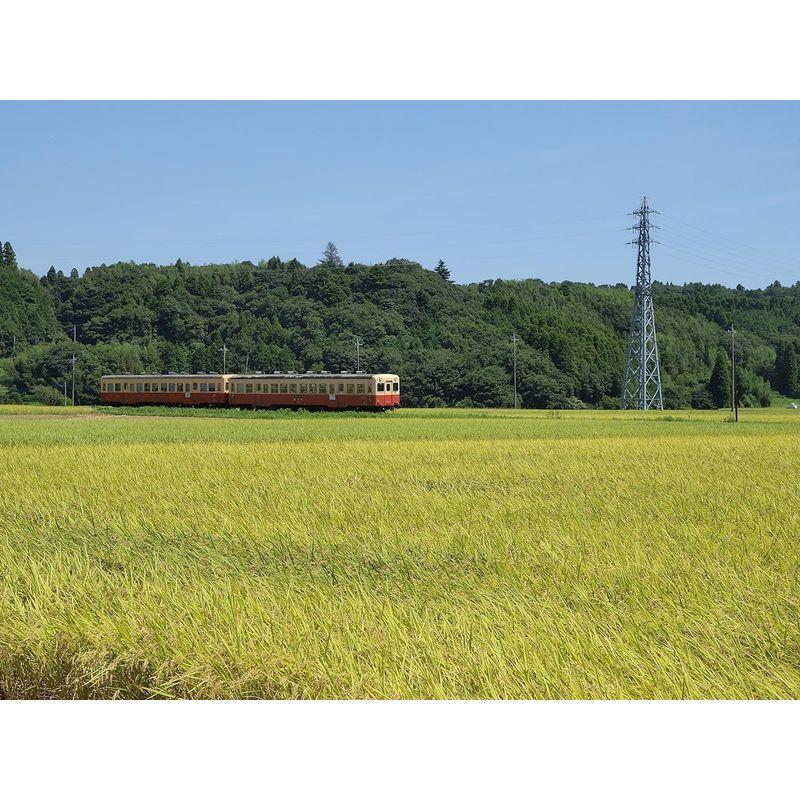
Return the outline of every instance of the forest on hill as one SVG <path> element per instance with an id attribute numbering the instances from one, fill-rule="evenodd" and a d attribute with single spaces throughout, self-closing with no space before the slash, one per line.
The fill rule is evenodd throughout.
<path id="1" fill-rule="evenodd" d="M 195 266 L 181 261 L 165 266 L 129 262 L 93 267 L 66 275 L 52 268 L 41 278 L 19 267 L 11 244 L 4 245 L 0 259 L 0 401 L 63 402 L 63 380 L 71 381 L 72 355 L 76 355 L 76 402 L 89 403 L 98 401 L 98 377 L 105 372 L 221 371 L 226 346 L 228 371 L 351 370 L 356 367 L 355 335 L 363 339 L 362 370 L 395 372 L 401 375 L 404 405 L 420 406 L 450 405 L 512 406 L 512 335 L 516 331 L 519 399 L 522 406 L 544 408 L 618 407 L 632 297 L 631 287 L 537 280 L 491 280 L 465 285 L 454 284 L 444 263 L 433 271 L 401 258 L 377 264 L 342 264 L 333 248 L 313 267 L 275 257 L 263 261 Z M 791 396 L 800 395 L 800 282 L 785 288 L 777 282 L 765 289 L 751 290 L 696 283 L 684 285 L 653 284 L 665 406 L 709 408 L 730 404 L 729 327 L 737 329 L 737 386 L 741 405 L 769 405 L 775 392 Z"/>

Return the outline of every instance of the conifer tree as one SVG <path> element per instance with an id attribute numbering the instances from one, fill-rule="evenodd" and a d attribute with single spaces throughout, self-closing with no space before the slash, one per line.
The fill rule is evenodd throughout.
<path id="1" fill-rule="evenodd" d="M 729 405 L 731 401 L 731 373 L 730 362 L 723 349 L 719 348 L 717 352 L 715 363 L 712 371 L 709 383 L 709 390 L 714 403 L 719 408 L 724 407 Z"/>
<path id="2" fill-rule="evenodd" d="M 450 270 L 446 267 L 445 262 L 440 258 L 434 271 L 447 282 L 451 281 L 450 280 Z"/>
<path id="3" fill-rule="evenodd" d="M 328 242 L 328 243 L 324 250 L 321 258 L 317 265 L 317 266 L 340 267 L 345 266 L 336 246 L 333 242 Z"/>
<path id="4" fill-rule="evenodd" d="M 800 357 L 795 346 L 792 342 L 784 341 L 778 347 L 775 365 L 775 380 L 777 388 L 785 394 L 794 395 L 800 392 Z"/>
<path id="5" fill-rule="evenodd" d="M 786 378 L 786 390 L 792 396 L 800 395 L 800 357 L 796 349 L 792 348 L 789 357 Z"/>
<path id="6" fill-rule="evenodd" d="M 3 266 L 14 268 L 17 268 L 17 263 L 16 256 L 12 247 L 11 243 L 7 241 L 3 247 Z"/>

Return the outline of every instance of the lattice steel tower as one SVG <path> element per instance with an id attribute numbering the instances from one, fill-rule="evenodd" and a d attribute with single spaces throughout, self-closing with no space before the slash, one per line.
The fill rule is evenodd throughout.
<path id="1" fill-rule="evenodd" d="M 650 221 L 650 214 L 659 213 L 649 209 L 647 198 L 643 197 L 641 207 L 632 213 L 639 221 L 630 229 L 638 232 L 637 239 L 629 244 L 637 244 L 637 271 L 635 295 L 629 330 L 626 360 L 621 399 L 621 408 L 645 410 L 652 408 L 663 410 L 663 402 L 651 283 L 650 243 L 650 229 L 656 227 Z"/>

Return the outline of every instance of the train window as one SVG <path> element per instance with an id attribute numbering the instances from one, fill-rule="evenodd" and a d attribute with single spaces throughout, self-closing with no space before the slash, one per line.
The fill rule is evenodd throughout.
<path id="1" fill-rule="evenodd" d="M 207 390 L 207 384 L 201 381 L 199 391 L 202 392 L 206 392 Z"/>
<path id="2" fill-rule="evenodd" d="M 294 394 L 298 393 L 297 392 L 297 384 L 293 383 L 289 385 L 289 393 Z"/>
<path id="3" fill-rule="evenodd" d="M 126 383 L 124 383 L 123 387 L 126 392 L 128 389 L 128 384 Z"/>
<path id="4" fill-rule="evenodd" d="M 161 386 L 161 390 L 162 392 L 166 392 L 167 390 L 167 385 L 166 383 L 162 383 Z"/>
<path id="5" fill-rule="evenodd" d="M 119 392 L 121 390 L 120 385 L 118 382 L 116 385 L 115 383 L 115 391 Z"/>
<path id="6" fill-rule="evenodd" d="M 149 392 L 150 390 L 150 383 L 145 383 L 144 386 L 144 390 L 145 392 Z"/>
<path id="7" fill-rule="evenodd" d="M 210 392 L 214 392 L 216 387 L 215 383 L 209 383 L 208 387 L 208 391 Z"/>
<path id="8" fill-rule="evenodd" d="M 183 383 L 177 383 L 177 390 L 178 392 L 182 392 L 183 390 Z"/>
<path id="9" fill-rule="evenodd" d="M 359 394 L 363 394 L 365 393 L 365 389 L 364 384 L 359 383 L 358 385 L 357 383 L 357 393 Z"/>
<path id="10" fill-rule="evenodd" d="M 347 394 L 353 394 L 354 392 L 354 384 L 347 384 Z"/>
<path id="11" fill-rule="evenodd" d="M 329 392 L 328 391 L 325 384 L 321 383 L 320 385 L 319 383 L 319 394 L 326 394 Z M 332 390 L 331 393 L 333 393 Z"/>
<path id="12" fill-rule="evenodd" d="M 340 383 L 339 385 L 338 383 L 338 389 L 339 393 L 343 393 L 344 391 L 344 384 Z"/>
<path id="13" fill-rule="evenodd" d="M 170 392 L 174 392 L 175 390 L 175 385 L 174 383 L 170 383 L 169 386 L 169 390 Z"/>
<path id="14" fill-rule="evenodd" d="M 398 392 L 399 390 L 399 384 L 398 382 L 394 382 L 393 385 L 393 390 L 394 392 Z"/>
<path id="15" fill-rule="evenodd" d="M 143 388 L 143 384 L 141 383 L 137 383 L 136 386 L 136 392 L 142 392 Z"/>
<path id="16" fill-rule="evenodd" d="M 279 389 L 279 388 L 278 384 L 271 384 L 270 387 L 270 392 L 273 393 L 278 393 Z"/>
<path id="17" fill-rule="evenodd" d="M 307 393 L 308 391 L 308 384 L 305 384 L 301 383 L 300 386 L 300 393 Z"/>
<path id="18" fill-rule="evenodd" d="M 106 391 L 106 384 L 105 382 L 101 382 L 101 391 Z"/>
<path id="19" fill-rule="evenodd" d="M 253 384 L 245 384 L 245 393 L 253 393 Z"/>
<path id="20" fill-rule="evenodd" d="M 383 382 L 379 382 L 377 385 L 377 391 L 379 392 L 383 392 L 385 387 L 384 383 Z"/>
<path id="21" fill-rule="evenodd" d="M 262 387 L 260 383 L 258 383 L 255 385 L 255 389 L 256 393 L 260 393 L 262 389 Z"/>
<path id="22" fill-rule="evenodd" d="M 229 382 L 226 381 L 225 384 L 225 391 L 229 391 L 229 386 L 230 386 Z"/>
<path id="23" fill-rule="evenodd" d="M 334 384 L 330 384 L 329 387 L 329 394 L 334 395 L 335 393 L 335 386 Z"/>
<path id="24" fill-rule="evenodd" d="M 288 385 L 286 384 L 280 384 L 280 392 L 283 393 L 288 393 Z"/>
<path id="25" fill-rule="evenodd" d="M 373 391 L 373 387 L 371 383 L 370 382 L 367 386 L 367 392 L 371 394 Z"/>
<path id="26" fill-rule="evenodd" d="M 317 385 L 318 384 L 314 383 L 309 385 L 309 392 L 313 394 L 316 394 L 317 390 Z"/>

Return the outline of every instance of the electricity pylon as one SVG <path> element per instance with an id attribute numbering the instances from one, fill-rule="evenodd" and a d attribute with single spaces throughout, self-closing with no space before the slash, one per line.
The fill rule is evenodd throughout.
<path id="1" fill-rule="evenodd" d="M 637 270 L 635 295 L 629 329 L 626 360 L 621 397 L 621 408 L 644 410 L 654 408 L 663 411 L 663 401 L 652 294 L 650 252 L 650 230 L 657 227 L 650 222 L 649 214 L 657 213 L 649 208 L 645 196 L 639 209 L 631 213 L 640 219 L 631 229 L 638 232 L 636 241 L 629 243 L 637 245 Z"/>

